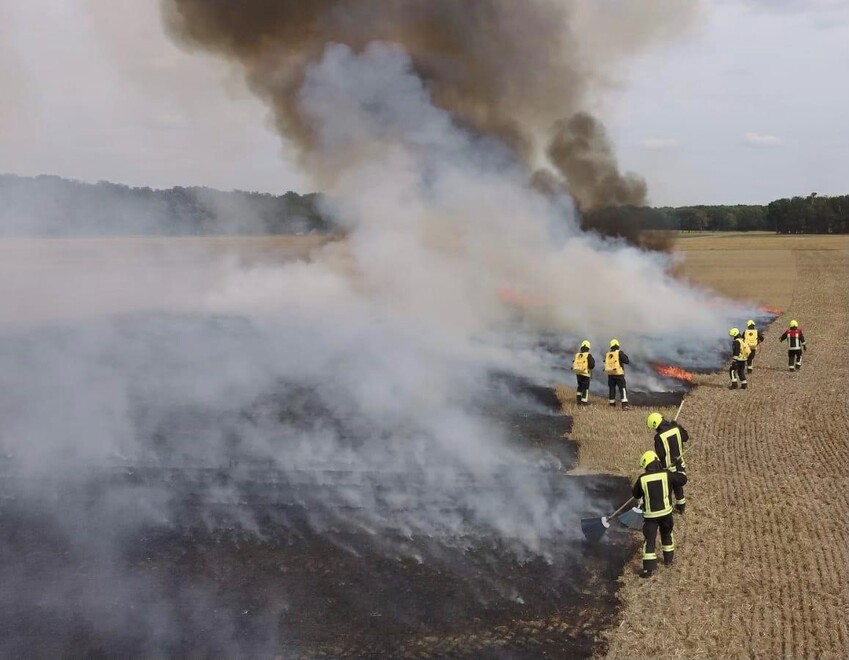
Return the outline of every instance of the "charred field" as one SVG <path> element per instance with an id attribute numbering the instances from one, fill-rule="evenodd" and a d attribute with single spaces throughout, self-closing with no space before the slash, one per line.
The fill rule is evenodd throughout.
<path id="1" fill-rule="evenodd" d="M 568 437 L 572 420 L 561 412 L 551 386 L 520 375 L 491 374 L 484 399 L 474 404 L 524 462 L 450 472 L 441 483 L 403 463 L 359 465 L 332 457 L 320 466 L 276 461 L 258 449 L 254 436 L 292 438 L 294 433 L 331 432 L 343 442 L 333 448 L 366 450 L 371 436 L 387 433 L 331 404 L 321 390 L 280 379 L 222 411 L 206 409 L 203 404 L 142 395 L 145 384 L 129 399 L 127 415 L 134 422 L 132 447 L 80 461 L 66 445 L 52 448 L 61 470 L 32 472 L 28 452 L 12 449 L 9 427 L 4 434 L 0 515 L 0 575 L 5 586 L 0 597 L 0 652 L 9 657 L 107 656 L 314 657 L 538 657 L 542 655 L 588 657 L 598 649 L 596 637 L 617 615 L 618 576 L 637 545 L 634 537 L 613 528 L 599 545 L 588 546 L 580 536 L 578 520 L 582 515 L 600 515 L 618 506 L 627 485 L 620 476 L 568 476 L 578 452 Z M 503 505 L 504 493 L 530 485 L 551 502 L 571 502 L 565 522 L 532 547 L 513 544 L 480 513 Z M 18 362 L 38 369 L 38 353 L 48 343 L 66 349 L 67 327 L 4 336 L 1 349 L 7 368 Z M 246 331 L 241 321 L 217 318 L 202 323 L 227 335 Z M 126 348 L 144 323 L 136 316 L 116 329 Z M 57 413 L 72 427 L 73 404 Z M 157 318 L 150 322 L 161 332 L 172 320 Z M 197 452 L 197 445 L 215 443 L 216 452 Z M 163 375 L 154 369 L 144 376 L 156 384 Z M 111 354 L 97 357 L 105 365 L 121 359 Z M 178 328 L 200 321 L 180 318 Z M 87 441 L 71 433 L 73 443 Z"/>

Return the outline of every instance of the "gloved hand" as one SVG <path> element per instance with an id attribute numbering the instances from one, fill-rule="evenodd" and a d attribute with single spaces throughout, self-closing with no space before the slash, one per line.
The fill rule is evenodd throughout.
<path id="1" fill-rule="evenodd" d="M 807 346 L 805 345 L 803 345 L 803 351 L 807 352 L 805 351 L 807 351 Z"/>
<path id="2" fill-rule="evenodd" d="M 681 470 L 683 469 L 683 459 L 679 454 L 673 461 L 674 466 L 678 469 Z"/>

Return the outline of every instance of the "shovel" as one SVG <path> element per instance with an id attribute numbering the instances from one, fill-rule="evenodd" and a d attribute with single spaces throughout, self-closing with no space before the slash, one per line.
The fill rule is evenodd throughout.
<path id="1" fill-rule="evenodd" d="M 610 521 L 614 519 L 629 507 L 637 502 L 636 498 L 631 498 L 621 506 L 614 512 L 608 516 L 603 516 L 599 518 L 585 518 L 581 520 L 581 528 L 587 540 L 591 542 L 596 542 L 600 540 L 610 526 Z"/>

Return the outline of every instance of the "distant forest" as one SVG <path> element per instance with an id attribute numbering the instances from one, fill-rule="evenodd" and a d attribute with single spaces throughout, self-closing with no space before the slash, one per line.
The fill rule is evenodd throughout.
<path id="1" fill-rule="evenodd" d="M 262 235 L 329 233 L 340 229 L 321 211 L 321 195 L 289 192 L 283 195 L 240 191 L 226 192 L 200 187 L 176 187 L 164 190 L 131 187 L 105 182 L 88 184 L 52 176 L 24 177 L 0 174 L 0 235 L 46 235 L 50 236 L 95 235 Z M 849 195 L 828 197 L 813 195 L 776 200 L 766 205 L 725 205 L 674 207 L 621 207 L 596 210 L 584 215 L 582 225 L 610 235 L 630 235 L 645 229 L 695 231 L 770 231 L 780 233 L 849 233 Z"/>
<path id="2" fill-rule="evenodd" d="M 837 196 L 820 196 L 814 193 L 806 197 L 797 197 L 775 200 L 766 205 L 723 205 L 651 208 L 647 207 L 631 207 L 616 209 L 616 213 L 638 224 L 644 229 L 669 229 L 685 231 L 768 231 L 783 234 L 815 233 L 820 234 L 849 233 L 849 195 Z"/>
<path id="3" fill-rule="evenodd" d="M 114 235 L 257 235 L 328 233 L 335 229 L 319 211 L 320 196 L 316 194 L 300 195 L 291 191 L 281 196 L 252 192 L 226 192 L 200 187 L 176 187 L 164 190 L 131 187 L 105 182 L 88 184 L 52 176 L 24 177 L 0 174 L 0 235 L 45 235 L 49 236 Z"/>

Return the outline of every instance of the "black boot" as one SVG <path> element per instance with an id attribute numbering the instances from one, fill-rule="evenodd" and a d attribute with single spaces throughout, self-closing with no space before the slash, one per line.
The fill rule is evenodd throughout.
<path id="1" fill-rule="evenodd" d="M 652 576 L 655 572 L 657 565 L 657 559 L 643 559 L 642 569 L 638 575 L 642 578 L 648 578 Z"/>
<path id="2" fill-rule="evenodd" d="M 675 510 L 678 514 L 683 515 L 685 514 L 685 504 L 676 504 L 675 506 Z"/>
<path id="3" fill-rule="evenodd" d="M 674 550 L 672 551 L 664 551 L 663 556 L 664 554 L 664 564 L 668 566 L 673 564 L 674 562 Z"/>
<path id="4" fill-rule="evenodd" d="M 736 382 L 733 382 L 729 384 L 729 389 L 733 389 L 731 390 L 737 389 L 738 385 Z"/>
<path id="5" fill-rule="evenodd" d="M 740 387 L 743 390 L 747 389 L 747 382 L 743 382 Z"/>

